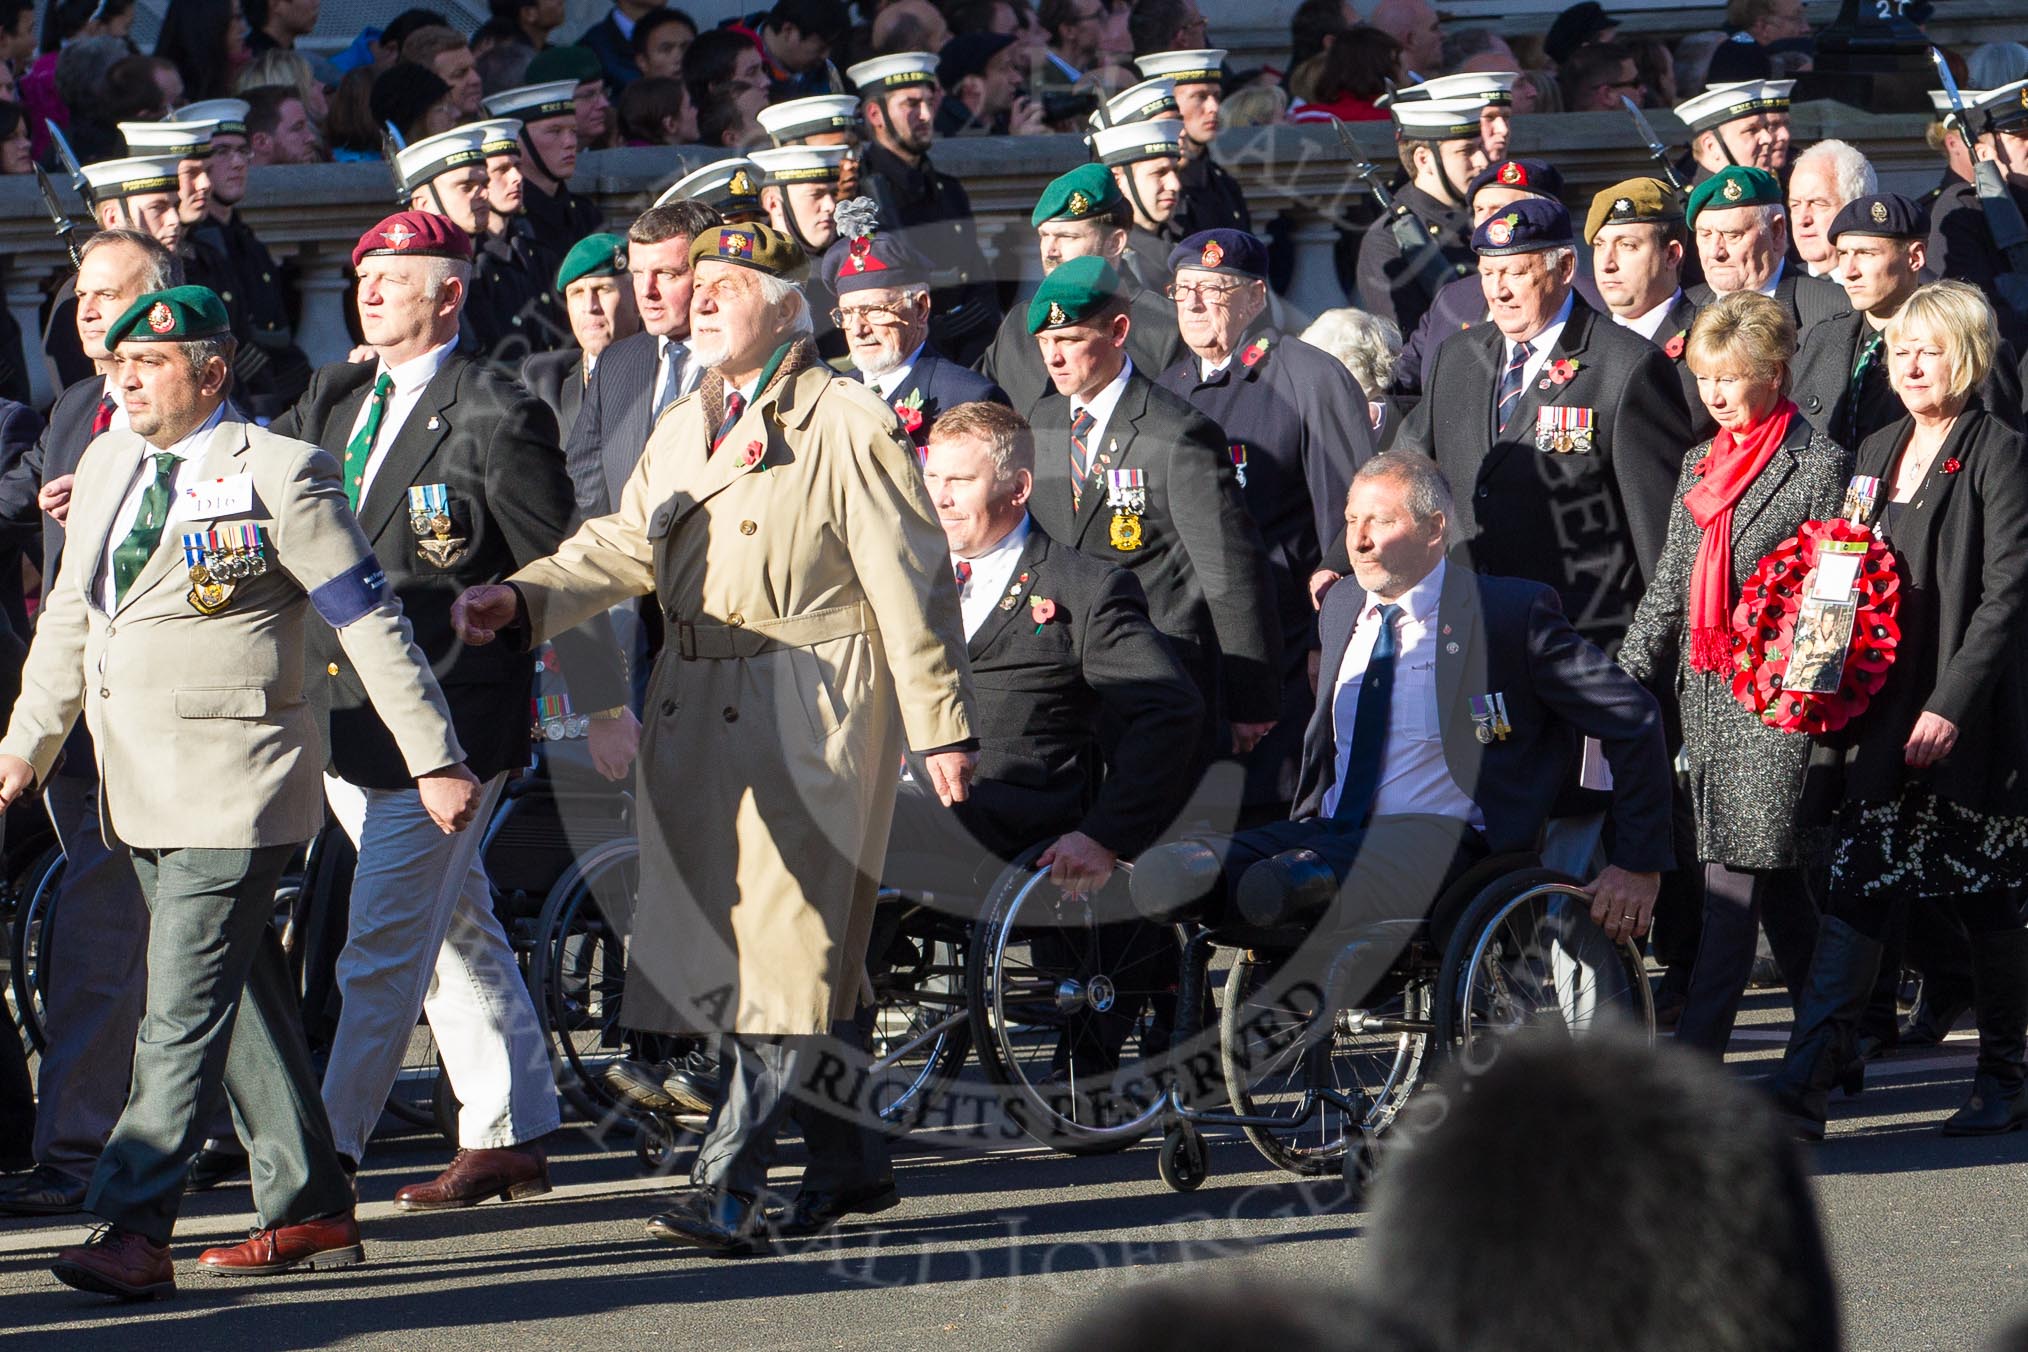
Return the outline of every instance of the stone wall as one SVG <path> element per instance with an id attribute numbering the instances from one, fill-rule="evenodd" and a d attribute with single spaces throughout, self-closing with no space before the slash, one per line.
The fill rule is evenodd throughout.
<path id="1" fill-rule="evenodd" d="M 394 192 L 379 164 L 327 164 L 257 170 L 241 210 L 278 257 L 294 261 L 302 293 L 301 343 L 314 361 L 341 360 L 349 344 L 343 310 L 350 251 L 360 232 L 393 208 Z M 1294 272 L 1282 300 L 1304 315 L 1346 303 L 1331 255 L 1342 231 L 1361 229 L 1373 213 L 1373 197 L 1349 170 L 1354 159 L 1329 127 L 1281 127 L 1229 130 L 1214 151 L 1245 187 L 1258 225 L 1282 215 L 1294 248 Z M 1004 277 L 1020 277 L 1036 267 L 1028 215 L 1043 183 L 1085 159 L 1081 141 L 1069 135 L 1020 138 L 966 138 L 939 143 L 933 157 L 941 171 L 958 176 L 971 194 L 988 257 Z M 69 265 L 45 214 L 32 176 L 0 178 L 0 285 L 31 346 L 31 375 L 39 404 L 53 397 L 48 373 L 33 356 L 41 301 L 49 288 L 68 283 Z M 1625 117 L 1607 112 L 1516 118 L 1510 152 L 1552 159 L 1567 176 L 1572 209 L 1580 216 L 1593 193 L 1613 182 L 1654 168 Z M 1941 164 L 1924 142 L 1926 117 L 1866 115 L 1834 103 L 1798 105 L 1794 115 L 1797 146 L 1834 136 L 1856 143 L 1873 158 L 1884 188 L 1917 194 L 1934 184 Z M 572 186 L 601 200 L 611 221 L 624 222 L 672 180 L 716 155 L 701 149 L 621 149 L 586 155 Z M 1351 127 L 1359 155 L 1386 169 L 1393 157 L 1392 133 L 1384 122 Z M 1681 126 L 1665 113 L 1652 118 L 1664 138 L 1681 142 Z"/>

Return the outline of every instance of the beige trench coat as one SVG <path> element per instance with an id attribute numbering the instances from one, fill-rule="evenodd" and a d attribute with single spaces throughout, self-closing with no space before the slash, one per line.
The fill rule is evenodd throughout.
<path id="1" fill-rule="evenodd" d="M 640 895 L 631 926 L 624 1020 L 630 1027 L 670 1033 L 816 1034 L 855 1012 L 904 745 L 926 751 L 970 738 L 969 683 L 960 613 L 944 538 L 894 414 L 871 392 L 820 367 L 803 371 L 756 399 L 711 456 L 701 399 L 693 392 L 662 416 L 613 514 L 588 522 L 552 556 L 515 574 L 538 642 L 627 597 L 654 591 L 666 619 L 666 644 L 648 688 L 639 765 Z"/>

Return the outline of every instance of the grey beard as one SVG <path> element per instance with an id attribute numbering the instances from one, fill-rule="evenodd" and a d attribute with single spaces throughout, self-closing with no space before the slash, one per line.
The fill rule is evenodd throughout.
<path id="1" fill-rule="evenodd" d="M 689 345 L 689 358 L 702 369 L 711 370 L 719 367 L 729 358 L 729 351 L 726 345 L 722 342 L 715 346 L 709 346 L 693 340 Z"/>

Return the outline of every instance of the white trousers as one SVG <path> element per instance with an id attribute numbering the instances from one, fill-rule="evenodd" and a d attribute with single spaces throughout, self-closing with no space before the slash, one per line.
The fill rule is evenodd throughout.
<path id="1" fill-rule="evenodd" d="M 507 777 L 503 773 L 486 782 L 478 815 L 465 831 L 445 836 L 429 817 L 417 790 L 366 790 L 326 775 L 327 802 L 359 854 L 351 895 L 348 939 L 335 967 L 342 1007 L 322 1091 L 338 1151 L 358 1162 L 399 1074 L 419 1014 L 426 1013 L 444 1066 L 460 1100 L 459 1145 L 469 1149 L 502 1147 L 535 1140 L 561 1125 L 546 1041 L 507 936 L 495 916 L 479 847 Z"/>

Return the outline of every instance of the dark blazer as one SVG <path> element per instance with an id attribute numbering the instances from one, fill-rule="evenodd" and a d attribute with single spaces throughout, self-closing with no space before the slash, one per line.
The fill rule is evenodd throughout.
<path id="1" fill-rule="evenodd" d="M 635 61 L 629 37 L 620 30 L 613 13 L 609 13 L 583 32 L 575 44 L 587 48 L 599 57 L 603 77 L 616 98 L 619 90 L 640 77 L 640 71 Z"/>
<path id="2" fill-rule="evenodd" d="M 1885 346 L 1855 393 L 1851 377 L 1866 339 L 1873 333 L 1864 313 L 1848 309 L 1844 313 L 1820 322 L 1813 331 L 1810 344 L 1797 354 L 1791 394 L 1801 411 L 1831 438 L 1852 450 L 1883 428 L 1903 419 L 1906 410 L 1888 382 Z M 1978 392 L 1986 411 L 2019 431 L 2023 424 L 2023 403 L 2017 357 L 2011 345 L 2003 341 Z"/>
<path id="3" fill-rule="evenodd" d="M 1151 621 L 1142 588 L 1127 571 L 1079 553 L 1032 525 L 1013 583 L 1020 590 L 997 605 L 968 642 L 979 758 L 971 799 L 957 807 L 959 818 L 981 841 L 1007 857 L 1041 840 L 1076 829 L 1130 859 L 1167 831 L 1193 787 L 1188 777 L 1175 773 L 1176 748 L 1195 744 L 1205 708 L 1197 689 Z M 1031 598 L 1053 601 L 1056 614 L 1041 626 L 1031 618 Z M 1101 747 L 1113 747 L 1108 765 Z"/>
<path id="4" fill-rule="evenodd" d="M 1659 872 L 1675 868 L 1670 819 L 1671 774 L 1655 699 L 1573 629 L 1551 588 L 1523 580 L 1480 576 L 1453 562 L 1446 568 L 1438 619 L 1450 636 L 1435 652 L 1435 678 L 1445 757 L 1453 779 L 1481 810 L 1488 847 L 1495 853 L 1536 851 L 1552 804 L 1572 772 L 1581 737 L 1598 738 L 1613 774 L 1610 862 L 1632 871 Z M 1320 616 L 1322 655 L 1318 704 L 1306 734 L 1303 767 L 1293 819 L 1317 818 L 1336 775 L 1335 684 L 1367 593 L 1348 578 L 1328 592 Z M 1472 697 L 1502 694 L 1512 728 L 1508 737 L 1481 745 L 1471 713 Z"/>
<path id="5" fill-rule="evenodd" d="M 513 230 L 506 234 L 487 234 L 476 245 L 471 287 L 460 316 L 460 348 L 470 356 L 502 363 L 518 363 L 532 352 L 545 352 L 574 345 L 567 316 L 552 285 L 556 272 L 541 261 L 542 250 L 531 233 Z"/>
<path id="6" fill-rule="evenodd" d="M 1181 187 L 1171 220 L 1163 233 L 1174 242 L 1204 230 L 1224 227 L 1251 232 L 1253 225 L 1244 192 L 1232 175 L 1212 158 L 1209 148 L 1205 148 L 1183 162 L 1180 171 Z"/>
<path id="7" fill-rule="evenodd" d="M 926 344 L 921 355 L 911 368 L 907 379 L 888 402 L 901 417 L 901 407 L 920 392 L 920 421 L 912 430 L 904 419 L 904 428 L 920 452 L 936 419 L 943 412 L 962 403 L 984 401 L 1011 405 L 1004 391 L 990 379 L 937 353 L 932 344 Z"/>
<path id="8" fill-rule="evenodd" d="M 1413 332 L 1435 297 L 1409 269 L 1409 261 L 1389 224 L 1391 218 L 1385 214 L 1368 226 L 1358 246 L 1356 276 L 1359 307 L 1395 324 L 1405 337 Z M 1420 218 L 1450 268 L 1444 279 L 1465 277 L 1475 267 L 1476 257 L 1470 246 L 1472 225 L 1469 213 L 1460 207 L 1446 206 L 1410 183 L 1394 192 L 1394 212 Z"/>
<path id="9" fill-rule="evenodd" d="M 445 693 L 470 769 L 482 778 L 525 765 L 529 757 L 533 656 L 504 643 L 467 648 L 450 624 L 450 606 L 467 587 L 499 581 L 529 562 L 549 556 L 577 526 L 552 414 L 520 386 L 453 352 L 429 384 L 391 443 L 359 507 L 359 520 Z M 396 789 L 413 783 L 405 763 L 328 627 L 310 627 L 311 671 L 326 671 L 332 768 L 344 779 L 364 787 Z M 318 444 L 342 459 L 355 419 L 371 389 L 376 363 L 332 364 L 319 370 L 301 402 L 273 424 L 272 431 Z M 602 616 L 554 641 L 576 710 L 588 712 L 625 704 L 627 685 L 609 625 Z M 456 534 L 469 541 L 460 558 L 441 568 L 421 557 L 407 507 L 411 485 L 444 483 Z"/>
<path id="10" fill-rule="evenodd" d="M 1804 350 L 1813 329 L 1824 321 L 1849 312 L 1850 306 L 1843 288 L 1828 279 L 1808 276 L 1801 265 L 1792 262 L 1785 265 L 1772 297 L 1786 309 L 1797 326 L 1799 352 Z M 1708 283 L 1700 283 L 1686 288 L 1686 296 L 1700 309 L 1717 300 L 1717 294 Z"/>
<path id="11" fill-rule="evenodd" d="M 880 145 L 869 141 L 859 155 L 860 190 L 878 204 L 881 229 L 901 235 L 928 259 L 933 271 L 931 337 L 939 349 L 966 364 L 975 362 L 993 336 L 1001 315 L 996 284 L 979 244 L 968 194 L 959 179 L 939 173 L 927 159 L 913 167 Z"/>
<path id="12" fill-rule="evenodd" d="M 523 362 L 520 377 L 523 384 L 550 408 L 567 439 L 573 429 L 585 394 L 582 352 L 573 346 L 555 351 L 533 353 Z"/>
<path id="13" fill-rule="evenodd" d="M 1146 592 L 1154 624 L 1175 645 L 1180 660 L 1196 682 L 1214 719 L 1260 723 L 1276 718 L 1280 705 L 1281 639 L 1263 543 L 1244 503 L 1221 429 L 1135 369 L 1108 423 L 1079 509 L 1073 511 L 1069 464 L 1070 400 L 1054 393 L 1039 401 L 1031 415 L 1037 449 L 1032 515 L 1056 540 L 1130 570 Z M 1147 501 L 1140 548 L 1119 549 L 1111 541 L 1106 470 L 1145 470 Z"/>
<path id="14" fill-rule="evenodd" d="M 1617 656 L 1622 667 L 1680 712 L 1682 742 L 1689 762 L 1686 788 L 1694 810 L 1698 858 L 1740 868 L 1782 868 L 1798 863 L 1796 823 L 1810 751 L 1809 739 L 1767 727 L 1732 696 L 1729 672 L 1713 673 L 1689 669 L 1687 623 L 1694 564 L 1704 534 L 1683 504 L 1711 447 L 1707 441 L 1684 458 L 1662 555 Z M 1734 598 L 1763 558 L 1795 534 L 1803 522 L 1837 515 L 1851 471 L 1851 454 L 1797 416 L 1781 446 L 1733 509 L 1730 581 Z"/>
<path id="15" fill-rule="evenodd" d="M 651 430 L 649 415 L 658 354 L 657 337 L 644 332 L 614 342 L 602 353 L 583 392 L 577 416 L 569 426 L 565 448 L 565 461 L 580 513 L 587 519 L 612 513 L 620 500 L 621 491 L 640 457 Z"/>
<path id="16" fill-rule="evenodd" d="M 1910 779 L 1921 779 L 1940 795 L 1981 813 L 2028 815 L 2028 450 L 2022 436 L 1974 403 L 1959 417 L 1915 499 L 1903 508 L 1888 533 L 1903 587 L 1898 618 L 1902 637 L 1884 685 L 1864 714 L 1842 732 L 1845 801 L 1891 800 Z M 1925 773 L 1907 770 L 1902 751 L 1918 717 L 1926 710 L 1957 724 L 1959 737 L 1950 755 Z M 1914 426 L 1906 417 L 1868 438 L 1858 451 L 1857 472 L 1883 481 L 1874 519 L 1883 518 L 1894 465 Z"/>
<path id="17" fill-rule="evenodd" d="M 1028 331 L 1026 309 L 1031 290 L 1018 300 L 1002 321 L 993 342 L 980 357 L 976 368 L 1006 391 L 1011 407 L 1027 414 L 1053 388 L 1034 336 Z M 1180 338 L 1174 305 L 1161 292 L 1134 289 L 1129 299 L 1130 326 L 1126 349 L 1138 370 L 1159 375 L 1186 351 Z"/>
<path id="18" fill-rule="evenodd" d="M 1437 352 L 1445 338 L 1488 320 L 1489 312 L 1480 278 L 1474 272 L 1444 284 L 1401 347 L 1388 391 L 1406 412 L 1422 397 L 1432 373 Z M 1580 262 L 1573 284 L 1582 300 L 1603 314 L 1607 308 L 1584 264 Z"/>
<path id="19" fill-rule="evenodd" d="M 1450 481 L 1459 513 L 1454 532 L 1471 567 L 1490 574 L 1527 578 L 1556 587 L 1578 632 L 1609 650 L 1618 643 L 1661 550 L 1681 459 L 1690 446 L 1690 419 L 1676 372 L 1658 348 L 1578 300 L 1537 380 L 1524 387 L 1504 434 L 1494 435 L 1495 392 L 1505 363 L 1505 338 L 1491 322 L 1452 336 L 1440 347 L 1431 387 L 1442 396 L 1423 400 L 1405 421 L 1393 447 L 1433 455 Z M 1537 449 L 1538 412 L 1555 407 L 1590 409 L 1595 423 L 1591 451 L 1558 453 Z M 1558 359 L 1577 364 L 1567 384 L 1554 384 L 1549 371 Z"/>
<path id="20" fill-rule="evenodd" d="M 1986 294 L 1995 309 L 2001 334 L 2018 347 L 2028 347 L 2028 316 L 2000 294 L 1995 282 L 2013 269 L 2005 252 L 1996 244 L 1974 184 L 1960 179 L 1943 188 L 1932 208 L 1931 227 L 1926 256 L 1928 268 L 1939 275 L 1972 284 Z M 2010 185 L 2009 190 L 2018 209 L 2028 214 L 2028 186 Z"/>

